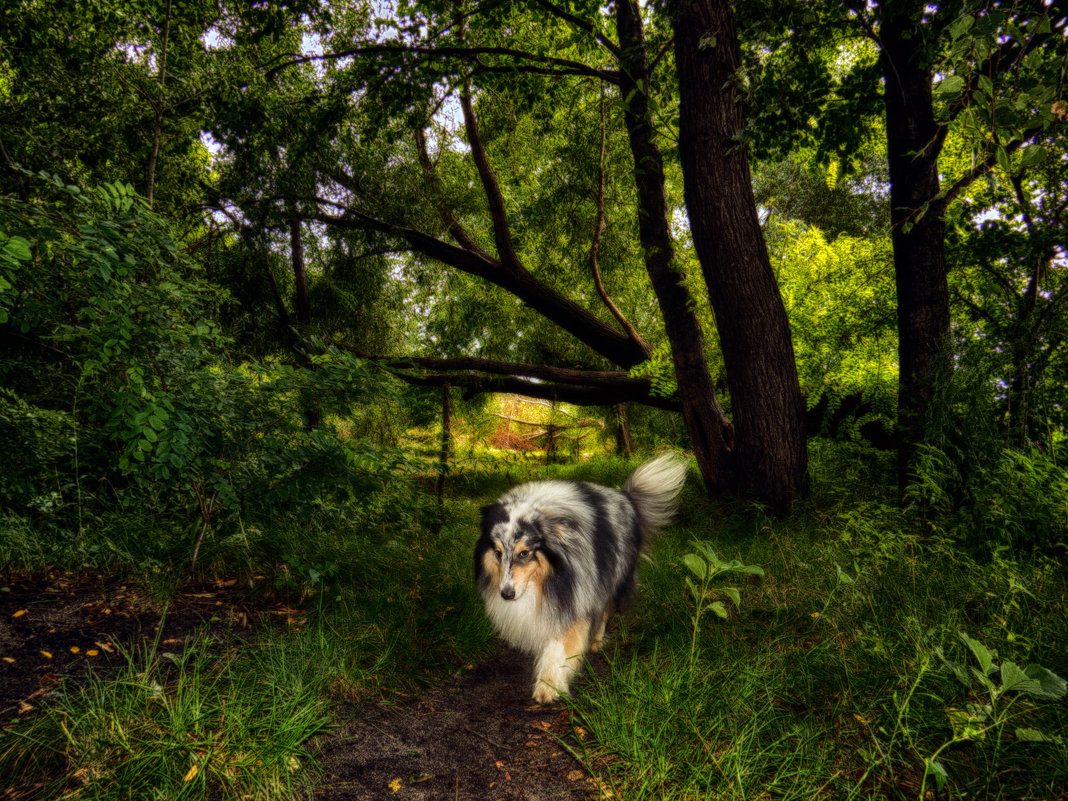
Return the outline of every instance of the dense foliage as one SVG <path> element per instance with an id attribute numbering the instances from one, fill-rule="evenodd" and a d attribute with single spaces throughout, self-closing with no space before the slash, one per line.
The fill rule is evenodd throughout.
<path id="1" fill-rule="evenodd" d="M 316 620 L 307 631 L 273 637 L 264 657 L 236 659 L 209 635 L 163 671 L 156 651 L 132 652 L 120 683 L 96 682 L 38 723 L 43 757 L 5 740 L 0 767 L 35 765 L 72 796 L 143 791 L 138 764 L 184 765 L 197 722 L 147 698 L 196 698 L 231 756 L 255 741 L 264 776 L 236 767 L 198 778 L 204 797 L 274 797 L 293 791 L 305 743 L 324 723 L 322 699 L 373 693 L 475 660 L 491 640 L 466 573 L 478 506 L 519 479 L 561 475 L 619 483 L 635 450 L 688 449 L 698 465 L 679 529 L 658 542 L 643 601 L 603 674 L 570 711 L 591 736 L 569 744 L 619 797 L 1060 797 L 1068 780 L 1061 698 L 1068 538 L 1068 135 L 1068 39 L 1061 5 L 1001 2 L 698 2 L 330 3 L 25 2 L 0 19 L 0 571 L 82 570 L 141 578 L 161 597 L 198 575 L 261 580 Z M 255 696 L 263 683 L 300 689 L 270 711 L 282 739 L 220 698 Z M 123 770 L 109 775 L 108 716 L 150 741 Z M 73 788 L 74 765 L 100 779 Z"/>

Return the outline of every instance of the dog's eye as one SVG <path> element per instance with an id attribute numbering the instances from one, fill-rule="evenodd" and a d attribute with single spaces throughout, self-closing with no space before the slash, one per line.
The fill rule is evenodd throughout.
<path id="1" fill-rule="evenodd" d="M 531 551 L 528 549 L 524 549 L 519 552 L 518 556 L 520 560 L 524 561 L 528 560 L 531 556 Z"/>
<path id="2" fill-rule="evenodd" d="M 499 561 L 501 560 L 503 555 L 503 551 L 499 549 L 495 549 L 494 552 L 497 559 Z"/>

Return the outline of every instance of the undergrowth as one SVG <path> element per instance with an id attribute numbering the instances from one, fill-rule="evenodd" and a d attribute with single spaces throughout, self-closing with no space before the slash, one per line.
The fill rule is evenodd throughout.
<path id="1" fill-rule="evenodd" d="M 570 743 L 583 762 L 606 780 L 617 799 L 850 798 L 1057 798 L 1068 789 L 1068 728 L 1063 701 L 1068 659 L 1059 645 L 1068 635 L 1068 584 L 1060 561 L 991 542 L 981 549 L 964 549 L 955 528 L 943 533 L 919 510 L 892 505 L 863 483 L 851 494 L 847 475 L 831 479 L 816 465 L 813 500 L 787 518 L 775 520 L 752 508 L 721 513 L 694 496 L 678 527 L 664 534 L 642 572 L 642 599 L 609 649 L 608 668 L 569 703 L 584 736 Z M 707 561 L 709 551 L 724 563 L 747 568 L 705 583 L 710 593 L 696 592 L 694 557 Z M 718 603 L 723 615 L 698 615 L 702 604 Z"/>
<path id="2" fill-rule="evenodd" d="M 292 673 L 293 661 L 267 647 L 238 653 L 204 635 L 177 652 L 162 650 L 157 644 L 125 652 L 125 666 L 111 679 L 93 675 L 80 687 L 68 686 L 46 711 L 23 726 L 8 730 L 0 757 L 0 772 L 13 783 L 8 789 L 18 797 L 79 799 L 182 798 L 225 797 L 255 799 L 290 797 L 317 769 L 304 744 L 328 725 L 329 718 L 320 683 Z"/>
<path id="3" fill-rule="evenodd" d="M 641 599 L 610 628 L 606 669 L 580 683 L 568 704 L 576 728 L 565 744 L 617 799 L 852 798 L 1057 798 L 1068 789 L 1067 729 L 1061 677 L 1067 676 L 1068 588 L 1060 552 L 1021 549 L 1019 538 L 988 524 L 982 541 L 964 531 L 968 517 L 982 512 L 896 502 L 891 459 L 855 446 L 814 442 L 812 496 L 790 516 L 774 519 L 755 506 L 717 504 L 704 497 L 693 474 L 681 498 L 678 523 L 663 533 L 640 568 Z M 493 640 L 469 573 L 479 507 L 519 481 L 552 477 L 579 478 L 619 486 L 637 462 L 603 458 L 568 466 L 466 459 L 449 475 L 444 506 L 418 485 L 384 485 L 356 519 L 326 513 L 309 521 L 250 519 L 207 544 L 202 571 L 266 572 L 278 592 L 307 614 L 304 627 L 266 631 L 239 649 L 217 632 L 172 655 L 155 651 L 129 654 L 128 669 L 117 678 L 93 677 L 83 688 L 70 687 L 37 717 L 3 730 L 0 772 L 14 777 L 38 773 L 60 783 L 39 786 L 39 797 L 72 797 L 292 798 L 315 783 L 314 739 L 340 701 L 395 701 L 483 656 Z M 95 555 L 70 534 L 70 553 L 90 563 L 96 557 L 120 571 L 157 544 L 140 543 L 131 522 L 128 534 L 114 528 Z M 23 549 L 30 567 L 36 532 L 29 525 L 8 525 L 3 552 L 11 563 Z M 173 564 L 160 552 L 158 584 L 174 586 Z"/>

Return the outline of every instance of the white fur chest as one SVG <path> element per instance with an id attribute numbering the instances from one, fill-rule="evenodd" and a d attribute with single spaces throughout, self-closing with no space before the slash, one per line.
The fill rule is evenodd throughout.
<path id="1" fill-rule="evenodd" d="M 544 606 L 542 598 L 539 593 L 532 591 L 525 592 L 517 599 L 510 601 L 503 600 L 495 590 L 484 595 L 487 614 L 500 635 L 511 645 L 532 654 L 539 653 L 547 640 L 561 636 L 561 632 Z"/>

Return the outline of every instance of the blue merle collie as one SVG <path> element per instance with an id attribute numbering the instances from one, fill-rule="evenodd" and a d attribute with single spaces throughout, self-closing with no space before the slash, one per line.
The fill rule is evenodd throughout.
<path id="1" fill-rule="evenodd" d="M 502 637 L 515 647 L 536 656 L 533 698 L 538 703 L 549 703 L 568 691 L 569 681 L 587 650 L 597 651 L 601 647 L 609 613 L 624 608 L 635 594 L 637 561 L 644 543 L 673 517 L 675 499 L 684 483 L 687 467 L 684 459 L 669 452 L 638 467 L 620 490 L 583 482 L 549 480 L 519 485 L 482 510 L 482 530 L 474 555 L 476 579 L 488 616 Z"/>

